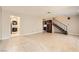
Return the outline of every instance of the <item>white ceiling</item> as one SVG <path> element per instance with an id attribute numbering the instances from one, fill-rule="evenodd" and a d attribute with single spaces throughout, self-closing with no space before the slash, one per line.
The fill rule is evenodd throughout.
<path id="1" fill-rule="evenodd" d="M 79 14 L 79 7 L 77 6 L 6 6 L 1 8 L 3 8 L 3 9 L 11 11 L 17 13 L 25 14 L 30 15 L 28 14 L 33 15 L 34 15 L 38 16 L 36 15 L 40 16 L 44 16 L 48 15 L 48 12 L 52 12 L 49 14 L 54 16 L 55 15 L 75 15 Z"/>

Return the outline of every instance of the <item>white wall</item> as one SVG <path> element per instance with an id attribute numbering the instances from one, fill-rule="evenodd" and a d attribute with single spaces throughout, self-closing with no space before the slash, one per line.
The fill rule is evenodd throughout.
<path id="1" fill-rule="evenodd" d="M 20 26 L 21 24 L 21 32 L 20 30 L 21 35 L 27 35 L 37 33 L 42 32 L 42 22 L 41 18 L 40 18 L 37 16 L 29 15 L 31 16 L 26 15 L 22 15 L 20 22 L 21 20 L 20 24 L 21 22 Z"/>
<path id="2" fill-rule="evenodd" d="M 4 9 L 3 7 L 2 10 L 2 37 L 3 41 L 5 39 L 7 39 L 11 37 L 11 24 L 10 26 L 11 22 L 10 19 L 11 21 L 10 16 L 12 15 L 19 16 L 19 14 L 17 13 L 12 12 Z"/>
<path id="3" fill-rule="evenodd" d="M 79 35 L 79 16 L 73 15 L 74 16 L 69 16 L 70 18 L 70 20 L 67 19 L 68 16 L 57 16 L 55 17 L 56 19 L 57 20 L 66 25 L 67 25 L 68 29 L 68 33 L 74 35 Z"/>
<path id="4" fill-rule="evenodd" d="M 10 32 L 11 34 L 10 29 L 10 17 L 9 19 L 10 15 L 12 15 L 10 12 L 3 9 L 2 10 L 2 39 L 8 39 L 10 36 Z"/>
<path id="5" fill-rule="evenodd" d="M 69 27 L 68 25 L 68 30 L 69 34 L 72 34 L 79 35 L 79 16 L 71 16 L 71 18 L 68 23 Z"/>
<path id="6" fill-rule="evenodd" d="M 2 38 L 2 8 L 0 6 L 0 41 Z"/>
<path id="7" fill-rule="evenodd" d="M 21 19 L 20 22 L 21 20 L 20 25 L 21 25 L 20 32 L 21 35 L 27 35 L 37 33 L 42 32 L 42 22 L 41 18 L 36 16 L 30 15 L 28 15 L 16 13 L 6 10 L 3 8 L 2 11 L 2 39 L 7 39 L 11 37 L 11 34 L 10 27 L 11 29 L 10 24 L 10 15 L 19 16 L 21 17 Z"/>

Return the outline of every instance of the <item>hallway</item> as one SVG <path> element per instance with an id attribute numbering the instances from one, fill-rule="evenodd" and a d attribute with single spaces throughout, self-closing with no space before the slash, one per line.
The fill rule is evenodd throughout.
<path id="1" fill-rule="evenodd" d="M 66 35 L 54 33 L 55 34 L 47 33 L 39 33 L 37 34 L 36 34 L 25 36 L 13 37 L 7 40 L 5 40 L 1 41 L 0 46 L 0 51 L 7 52 L 17 52 L 15 51 L 20 52 L 53 52 L 54 51 L 55 52 L 60 51 L 58 52 L 62 52 L 66 51 L 64 52 L 73 51 L 79 51 L 79 37 L 70 35 Z"/>

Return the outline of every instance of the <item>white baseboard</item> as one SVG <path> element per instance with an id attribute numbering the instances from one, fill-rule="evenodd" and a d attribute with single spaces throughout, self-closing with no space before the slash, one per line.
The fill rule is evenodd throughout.
<path id="1" fill-rule="evenodd" d="M 44 32 L 42 31 L 38 31 L 40 32 L 36 32 L 25 34 L 20 34 L 20 36 L 25 36 L 35 34 Z"/>
<path id="2" fill-rule="evenodd" d="M 32 35 L 33 34 L 42 33 L 44 31 L 41 31 L 37 32 L 29 33 L 25 34 L 21 34 L 13 36 L 10 37 L 12 37 L 23 36 Z"/>
<path id="3" fill-rule="evenodd" d="M 38 32 L 29 33 L 25 34 L 21 34 L 12 36 L 2 37 L 0 40 L 4 40 L 8 39 L 12 37 L 23 36 L 35 34 L 43 32 L 41 31 Z"/>
<path id="4" fill-rule="evenodd" d="M 69 35 L 75 35 L 79 36 L 79 34 L 69 33 Z"/>

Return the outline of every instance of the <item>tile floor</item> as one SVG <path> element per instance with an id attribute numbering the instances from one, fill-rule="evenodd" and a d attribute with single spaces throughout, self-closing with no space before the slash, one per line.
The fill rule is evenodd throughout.
<path id="1" fill-rule="evenodd" d="M 54 33 L 55 34 L 47 33 L 40 33 L 36 34 L 26 36 L 14 37 L 13 37 L 9 39 L 1 41 L 0 44 L 0 51 L 5 52 L 73 52 L 71 51 L 75 52 L 79 51 L 79 36 L 66 35 Z"/>

